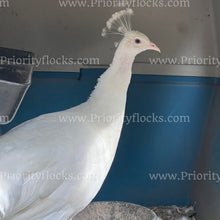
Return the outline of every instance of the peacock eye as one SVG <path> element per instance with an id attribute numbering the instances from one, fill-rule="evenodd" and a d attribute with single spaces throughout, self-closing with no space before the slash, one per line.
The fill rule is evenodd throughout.
<path id="1" fill-rule="evenodd" d="M 138 39 L 135 39 L 135 43 L 139 44 L 140 43 L 141 43 L 140 39 L 136 38 Z"/>

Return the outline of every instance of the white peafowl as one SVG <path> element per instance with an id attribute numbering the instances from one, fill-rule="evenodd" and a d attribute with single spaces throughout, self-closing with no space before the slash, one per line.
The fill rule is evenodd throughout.
<path id="1" fill-rule="evenodd" d="M 159 48 L 150 41 L 148 37 L 141 33 L 131 30 L 130 17 L 133 13 L 132 9 L 125 9 L 112 15 L 112 17 L 107 21 L 106 26 L 103 30 L 102 35 L 113 34 L 117 34 L 124 35 L 115 53 L 113 61 L 111 65 L 98 80 L 98 83 L 88 100 L 80 105 L 64 111 L 42 115 L 26 122 L 14 128 L 4 135 L 0 137 L 0 219 L 15 220 L 67 220 L 74 216 L 86 207 L 93 199 L 100 189 L 109 171 L 115 155 L 123 123 L 126 102 L 127 90 L 130 82 L 132 66 L 135 56 L 141 52 L 147 50 L 154 50 L 160 52 Z M 64 117 L 71 118 L 71 120 L 64 122 L 60 119 Z"/>

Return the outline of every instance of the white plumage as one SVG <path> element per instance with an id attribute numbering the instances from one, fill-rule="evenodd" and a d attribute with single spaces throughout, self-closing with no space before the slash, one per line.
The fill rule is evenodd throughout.
<path id="1" fill-rule="evenodd" d="M 113 161 L 118 143 L 123 123 L 123 118 L 125 109 L 127 89 L 130 82 L 132 65 L 136 55 L 142 51 L 150 49 L 159 50 L 145 35 L 138 32 L 128 30 L 125 34 L 117 49 L 111 66 L 100 78 L 96 87 L 88 101 L 76 107 L 60 112 L 43 115 L 22 124 L 13 129 L 6 134 L 0 137 L 0 219 L 21 220 L 66 220 L 75 215 L 89 204 L 95 196 L 101 187 Z M 62 118 L 71 119 L 63 122 Z"/>

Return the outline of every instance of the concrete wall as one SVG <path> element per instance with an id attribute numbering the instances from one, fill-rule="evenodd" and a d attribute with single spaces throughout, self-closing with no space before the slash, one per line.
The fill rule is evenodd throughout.
<path id="1" fill-rule="evenodd" d="M 219 12 L 220 8 L 220 1 L 216 0 L 213 0 L 213 8 L 215 20 L 215 25 L 217 40 L 218 52 L 218 56 L 220 53 L 220 16 Z"/>
<path id="2" fill-rule="evenodd" d="M 77 59 L 81 57 L 95 57 L 100 58 L 100 66 L 105 66 L 110 64 L 115 50 L 114 41 L 119 41 L 118 37 L 103 39 L 100 34 L 105 23 L 112 13 L 121 9 L 112 7 L 96 7 L 91 8 L 85 7 L 60 7 L 58 0 L 51 1 L 51 0 L 10 0 L 10 8 L 0 8 L 1 12 L 0 15 L 1 25 L 0 46 L 28 50 L 35 52 L 37 57 L 41 57 L 46 54 L 52 57 L 59 57 L 63 55 Z M 133 28 L 145 33 L 161 48 L 162 52 L 161 57 L 177 57 L 180 62 L 182 56 L 186 56 L 190 58 L 197 57 L 201 58 L 211 56 L 217 57 L 216 29 L 215 25 L 212 1 L 202 0 L 189 0 L 190 7 L 169 8 L 161 7 L 162 8 L 154 7 L 134 8 L 135 14 L 133 18 Z M 148 52 L 138 56 L 134 68 L 134 73 L 147 74 L 187 75 L 204 76 L 215 76 L 217 71 L 215 67 L 211 65 L 178 65 L 149 65 L 148 57 L 158 57 L 158 53 Z M 81 65 L 43 65 L 35 70 L 46 71 L 78 71 Z M 215 7 L 220 5 L 215 1 Z"/>
<path id="3" fill-rule="evenodd" d="M 213 98 L 209 100 L 211 101 L 211 106 L 207 123 L 203 138 L 200 152 L 198 157 L 197 164 L 197 173 L 206 173 L 210 172 L 220 175 L 220 152 L 219 148 L 220 144 L 220 120 L 219 116 L 220 108 L 220 87 L 218 83 L 213 89 Z M 196 217 L 200 220 L 208 220 L 206 219 L 218 220 L 220 215 L 219 205 L 220 203 L 220 190 L 219 183 L 213 179 L 206 181 L 199 181 L 194 184 L 192 197 L 192 201 L 196 201 L 196 205 L 198 216 Z M 216 36 L 218 41 L 218 54 L 220 54 L 220 14 L 219 16 L 220 2 L 217 0 L 213 0 L 213 5 L 215 21 L 216 32 Z M 219 75 L 219 69 L 218 72 Z"/>
<path id="4" fill-rule="evenodd" d="M 197 173 L 206 173 L 210 172 L 220 175 L 220 152 L 219 148 L 220 144 L 220 120 L 219 116 L 220 108 L 220 85 L 216 86 L 215 91 L 213 99 L 212 106 L 210 109 L 209 118 L 204 135 L 203 140 L 202 146 L 200 152 L 197 167 Z M 198 214 L 198 220 L 208 220 L 206 219 L 218 220 L 220 215 L 219 205 L 220 203 L 220 190 L 219 181 L 215 175 L 215 180 L 213 177 L 211 180 L 201 181 L 196 182 L 193 188 L 193 201 L 196 201 L 196 206 Z"/>

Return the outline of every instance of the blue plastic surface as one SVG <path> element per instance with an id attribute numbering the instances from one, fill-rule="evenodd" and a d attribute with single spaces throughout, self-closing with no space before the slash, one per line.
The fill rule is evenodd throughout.
<path id="1" fill-rule="evenodd" d="M 145 116 L 154 114 L 166 116 L 171 115 L 175 116 L 186 115 L 190 118 L 190 123 L 139 123 L 135 122 L 124 125 L 116 157 L 109 174 L 101 190 L 95 199 L 108 201 L 110 200 L 130 202 L 147 206 L 166 205 L 189 205 L 191 196 L 192 181 L 163 181 L 159 180 L 155 181 L 150 180 L 148 173 L 178 173 L 186 171 L 189 172 L 195 170 L 196 160 L 198 156 L 207 119 L 216 85 L 220 83 L 219 79 L 209 78 L 163 76 L 141 75 L 133 75 L 131 84 L 129 88 L 126 112 L 127 117 L 137 113 Z M 89 95 L 96 83 L 97 77 L 105 70 L 101 69 L 86 69 L 78 73 L 60 73 L 34 72 L 33 77 L 33 83 L 25 97 L 21 106 L 13 122 L 9 125 L 1 126 L 2 133 L 22 122 L 42 114 L 63 110 L 74 106 L 86 101 Z"/>

